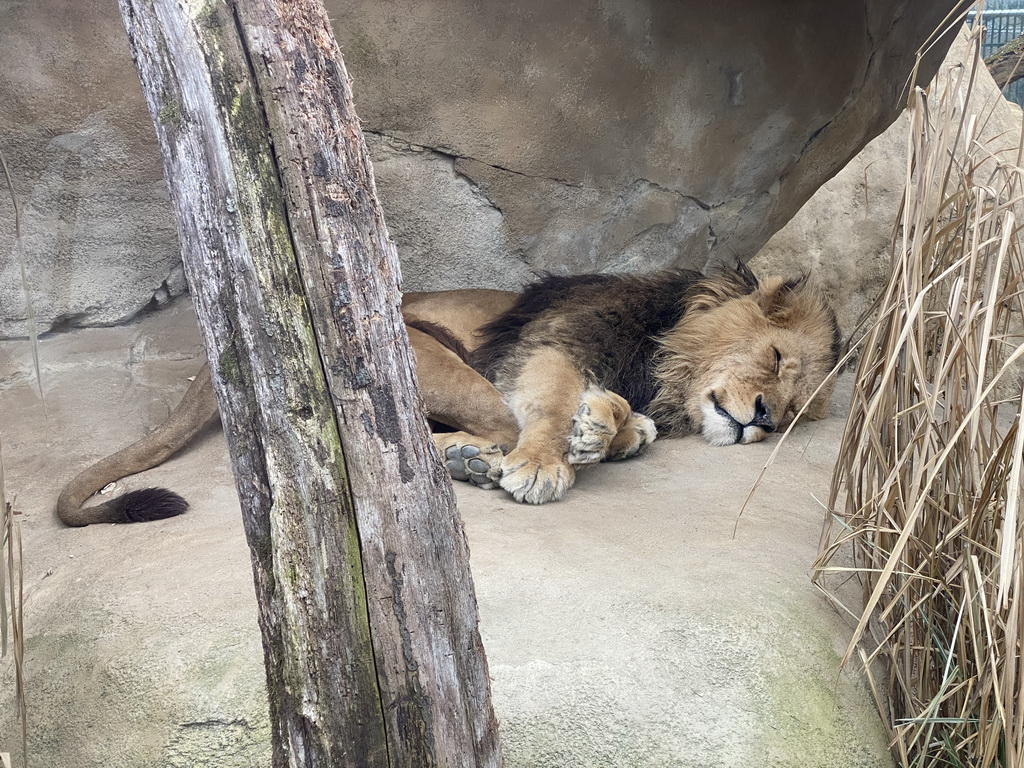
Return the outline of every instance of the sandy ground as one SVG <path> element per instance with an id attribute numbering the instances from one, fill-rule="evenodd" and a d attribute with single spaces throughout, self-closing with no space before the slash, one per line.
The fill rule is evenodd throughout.
<path id="1" fill-rule="evenodd" d="M 518 506 L 505 493 L 456 485 L 472 551 L 472 566 L 508 767 L 856 768 L 892 765 L 871 696 L 856 672 L 837 670 L 850 628 L 810 585 L 808 568 L 816 553 L 829 477 L 843 423 L 839 403 L 832 418 L 797 429 L 742 517 L 741 504 L 777 440 L 746 447 L 711 448 L 697 438 L 659 441 L 640 459 L 588 469 L 564 502 L 537 507 Z M 59 488 L 81 468 L 141 435 L 167 415 L 200 363 L 202 351 L 187 302 L 123 327 L 81 331 L 44 340 L 41 347 L 45 408 L 35 387 L 28 344 L 0 342 L 0 426 L 8 496 L 16 498 L 24 536 L 30 762 L 34 767 L 269 766 L 264 674 L 249 563 L 223 437 L 217 428 L 165 465 L 120 484 L 128 489 L 163 484 L 189 498 L 193 510 L 179 518 L 152 524 L 62 529 L 52 511 Z M 3 659 L 1 751 L 17 752 L 11 661 Z"/>

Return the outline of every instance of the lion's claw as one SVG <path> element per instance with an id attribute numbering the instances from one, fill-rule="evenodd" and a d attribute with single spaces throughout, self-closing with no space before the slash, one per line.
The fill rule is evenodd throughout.
<path id="1" fill-rule="evenodd" d="M 516 501 L 534 504 L 539 504 L 560 499 L 573 484 L 575 479 L 575 471 L 570 465 L 558 460 L 544 461 L 517 456 L 515 451 L 506 457 L 502 464 L 500 485 L 514 497 Z"/>
<path id="2" fill-rule="evenodd" d="M 616 434 L 614 427 L 595 415 L 592 409 L 585 400 L 580 405 L 573 419 L 573 427 L 569 442 L 568 460 L 571 465 L 580 466 L 597 463 L 606 457 L 610 445 Z"/>

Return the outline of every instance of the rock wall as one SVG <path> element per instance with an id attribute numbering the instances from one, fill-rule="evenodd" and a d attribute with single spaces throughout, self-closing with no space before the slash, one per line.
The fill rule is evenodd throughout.
<path id="1" fill-rule="evenodd" d="M 538 271 L 641 270 L 673 264 L 694 267 L 751 256 L 819 186 L 894 118 L 917 49 L 953 4 L 869 0 L 832 3 L 798 0 L 781 5 L 744 0 L 702 4 L 655 0 L 603 0 L 585 3 L 474 3 L 467 0 L 327 0 L 355 84 L 357 101 L 374 155 L 385 214 L 402 256 L 407 290 L 465 286 L 516 287 Z M 154 136 L 115 4 L 99 0 L 1 1 L 0 10 L 0 147 L 8 157 L 22 209 L 22 245 L 40 331 L 118 323 L 185 290 Z M 24 336 L 27 329 L 10 200 L 0 197 L 0 287 L 0 337 Z M 921 71 L 929 76 L 945 48 L 934 45 Z"/>

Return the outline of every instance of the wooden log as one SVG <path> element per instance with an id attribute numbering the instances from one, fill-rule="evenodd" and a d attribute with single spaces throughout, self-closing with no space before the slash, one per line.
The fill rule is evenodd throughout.
<path id="1" fill-rule="evenodd" d="M 372 171 L 352 103 L 350 82 L 320 0 L 120 0 L 121 11 L 159 139 L 189 277 L 228 440 L 251 553 L 265 653 L 276 766 L 500 766 L 501 760 L 464 533 L 450 484 L 431 441 L 415 387 L 410 349 L 399 311 L 399 265 L 376 198 Z"/>
<path id="2" fill-rule="evenodd" d="M 1000 90 L 1024 77 L 1024 35 L 1021 35 L 1003 45 L 993 54 L 985 59 L 985 63 Z"/>

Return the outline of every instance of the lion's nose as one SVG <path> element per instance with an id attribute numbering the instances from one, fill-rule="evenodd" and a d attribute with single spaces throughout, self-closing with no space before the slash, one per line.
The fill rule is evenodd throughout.
<path id="1" fill-rule="evenodd" d="M 774 431 L 775 425 L 771 417 L 770 408 L 764 403 L 761 395 L 758 395 L 755 401 L 754 410 L 754 418 L 749 422 L 748 426 L 758 426 L 768 432 Z"/>

